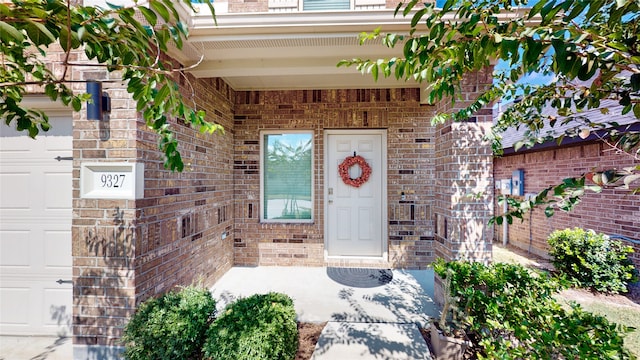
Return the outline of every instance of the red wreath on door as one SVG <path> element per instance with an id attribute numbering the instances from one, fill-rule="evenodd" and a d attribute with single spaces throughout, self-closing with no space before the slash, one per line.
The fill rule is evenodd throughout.
<path id="1" fill-rule="evenodd" d="M 368 181 L 371 174 L 371 168 L 364 158 L 359 155 L 355 155 L 345 158 L 344 160 L 339 166 L 339 174 L 345 184 L 358 188 Z M 359 177 L 354 179 L 350 177 L 349 170 L 351 167 L 357 165 L 361 168 L 362 172 Z"/>

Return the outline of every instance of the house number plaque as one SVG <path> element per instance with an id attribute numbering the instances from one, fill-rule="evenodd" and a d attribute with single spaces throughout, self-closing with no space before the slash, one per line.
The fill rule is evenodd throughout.
<path id="1" fill-rule="evenodd" d="M 144 185 L 144 168 L 142 163 L 130 163 L 126 162 L 110 163 L 86 163 L 82 164 L 80 178 L 82 198 L 107 199 L 138 199 L 143 197 Z"/>

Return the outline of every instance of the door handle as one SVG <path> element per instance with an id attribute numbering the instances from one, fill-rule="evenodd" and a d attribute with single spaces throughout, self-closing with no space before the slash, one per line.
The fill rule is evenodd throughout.
<path id="1" fill-rule="evenodd" d="M 73 283 L 72 280 L 67 280 L 59 279 L 55 282 L 59 284 L 63 284 L 67 283 L 71 284 Z"/>

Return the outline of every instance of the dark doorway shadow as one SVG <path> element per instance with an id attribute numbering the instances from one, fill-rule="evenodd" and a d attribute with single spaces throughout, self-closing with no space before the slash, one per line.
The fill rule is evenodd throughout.
<path id="1" fill-rule="evenodd" d="M 393 272 L 389 269 L 352 268 L 331 267 L 327 267 L 327 274 L 329 278 L 338 283 L 346 286 L 358 288 L 371 288 L 385 285 L 389 283 L 393 280 Z"/>

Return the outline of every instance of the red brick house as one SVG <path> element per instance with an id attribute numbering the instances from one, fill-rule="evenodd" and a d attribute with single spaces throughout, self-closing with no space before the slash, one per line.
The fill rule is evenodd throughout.
<path id="1" fill-rule="evenodd" d="M 604 135 L 602 131 L 594 131 L 585 139 L 578 137 L 565 137 L 559 145 L 555 140 L 514 151 L 514 144 L 522 138 L 523 130 L 510 129 L 505 133 L 503 142 L 504 156 L 494 159 L 494 178 L 498 181 L 511 178 L 514 171 L 524 170 L 524 194 L 537 193 L 546 187 L 558 184 L 565 178 L 580 176 L 589 171 L 615 168 L 619 169 L 637 165 L 639 161 L 626 154 L 618 152 L 600 138 Z M 587 192 L 578 206 L 570 212 L 557 211 L 553 217 L 547 218 L 542 209 L 536 209 L 525 216 L 524 221 L 514 220 L 513 224 L 507 226 L 507 235 L 508 243 L 541 256 L 548 256 L 547 238 L 554 230 L 577 227 L 589 229 L 623 239 L 635 249 L 632 260 L 640 268 L 640 196 L 630 194 L 629 190 L 621 189 L 605 189 L 600 193 Z M 612 101 L 604 103 L 611 111 L 605 115 L 597 108 L 580 114 L 595 123 L 617 122 L 619 131 L 640 131 L 640 122 L 631 115 L 621 115 L 621 107 Z M 556 138 L 570 128 L 576 126 L 577 121 L 556 127 L 553 131 Z M 502 243 L 504 239 L 504 230 L 502 226 L 495 226 L 495 240 Z M 495 203 L 496 214 L 502 214 L 502 206 Z M 541 133 L 553 130 L 545 127 Z"/>
<path id="2" fill-rule="evenodd" d="M 492 109 L 483 109 L 468 122 L 433 126 L 429 123 L 435 112 L 449 109 L 450 101 L 426 106 L 419 84 L 384 80 L 377 82 L 351 68 L 336 68 L 337 61 L 349 57 L 385 57 L 392 53 L 380 44 L 358 45 L 357 34 L 381 26 L 386 31 L 401 31 L 409 26 L 406 19 L 392 17 L 397 1 L 373 0 L 320 1 L 307 0 L 232 0 L 215 2 L 218 26 L 206 15 L 190 14 L 191 37 L 183 52 L 171 54 L 179 63 L 189 66 L 204 55 L 204 62 L 179 83 L 198 107 L 207 111 L 208 119 L 224 126 L 225 132 L 206 136 L 174 120 L 185 166 L 183 173 L 165 171 L 155 135 L 146 128 L 123 84 L 103 82 L 103 89 L 111 97 L 111 111 L 106 121 L 89 121 L 85 110 L 75 113 L 53 107 L 35 96 L 31 105 L 49 110 L 56 130 L 33 143 L 4 127 L 1 134 L 2 188 L 2 278 L 3 288 L 2 334 L 72 334 L 75 358 L 110 358 L 118 351 L 123 326 L 139 302 L 177 286 L 200 281 L 210 286 L 232 266 L 346 266 L 424 268 L 437 257 L 490 260 L 493 231 L 487 224 L 493 213 L 493 163 L 490 145 L 482 138 L 492 124 Z M 359 188 L 344 184 L 337 166 L 354 153 L 363 157 L 371 168 L 370 178 Z M 104 193 L 94 185 L 111 173 L 129 179 L 122 193 Z M 492 82 L 491 70 L 469 76 L 462 89 L 470 97 Z M 109 80 L 110 75 L 100 68 L 74 67 L 73 80 Z M 28 187 L 43 190 L 25 200 L 15 195 L 27 181 L 35 182 Z M 487 194 L 479 200 L 465 195 L 482 192 Z M 75 90 L 86 91 L 81 82 Z"/>

